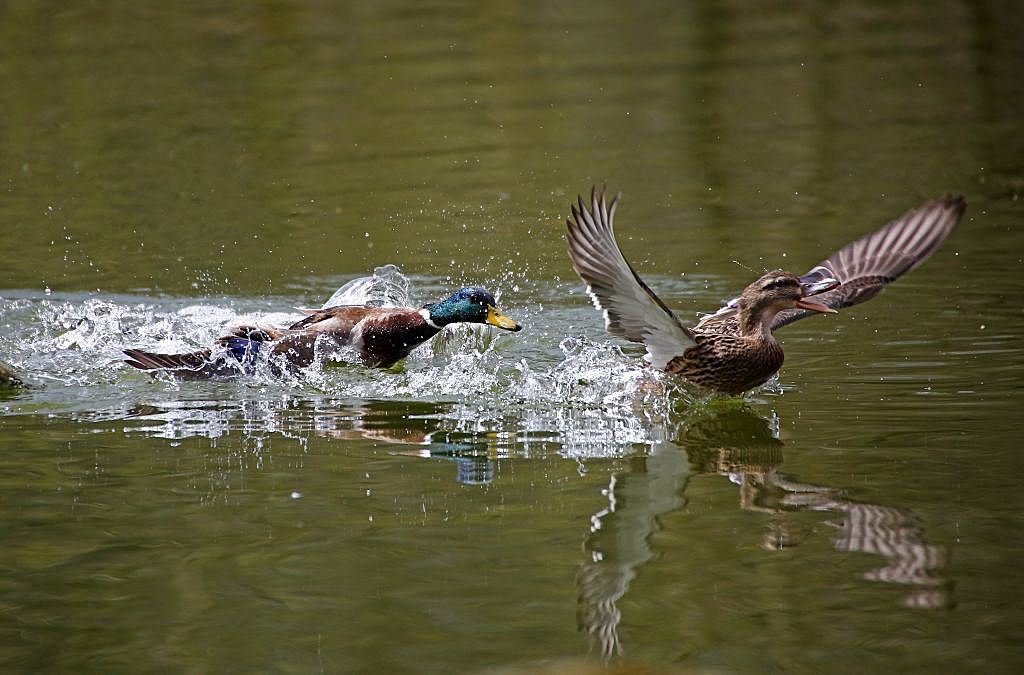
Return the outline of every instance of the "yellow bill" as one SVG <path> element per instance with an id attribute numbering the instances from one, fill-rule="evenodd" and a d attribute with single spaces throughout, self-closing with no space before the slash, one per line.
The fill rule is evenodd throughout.
<path id="1" fill-rule="evenodd" d="M 488 305 L 486 323 L 490 324 L 505 330 L 513 331 L 517 331 L 521 330 L 521 326 L 515 321 L 506 316 L 496 307 L 492 305 Z"/>

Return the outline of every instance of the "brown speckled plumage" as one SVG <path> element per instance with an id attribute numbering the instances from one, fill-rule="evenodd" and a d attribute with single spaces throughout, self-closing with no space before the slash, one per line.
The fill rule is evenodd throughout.
<path id="1" fill-rule="evenodd" d="M 698 333 L 696 337 L 697 345 L 686 350 L 683 355 L 672 359 L 665 369 L 668 373 L 681 376 L 702 387 L 730 394 L 739 394 L 765 383 L 784 364 L 784 351 L 774 339 L 761 342 L 726 334 Z"/>
<path id="2" fill-rule="evenodd" d="M 766 274 L 745 289 L 737 304 L 742 308 L 731 321 L 703 326 L 699 324 L 690 330 L 696 345 L 684 350 L 682 354 L 669 361 L 665 368 L 668 373 L 682 376 L 700 386 L 730 394 L 739 394 L 762 384 L 781 368 L 784 361 L 784 352 L 774 337 L 770 327 L 776 315 L 781 311 L 808 302 L 805 298 L 807 292 L 797 277 L 780 269 Z M 821 307 L 818 311 L 827 311 L 828 307 Z"/>
<path id="3" fill-rule="evenodd" d="M 737 395 L 764 383 L 783 365 L 784 354 L 771 331 L 814 313 L 835 311 L 875 297 L 883 287 L 925 260 L 941 245 L 963 214 L 966 204 L 962 196 L 933 200 L 845 246 L 801 277 L 779 270 L 768 273 L 747 287 L 740 296 L 691 327 L 686 327 L 636 273 L 623 256 L 614 237 L 613 220 L 619 196 L 608 201 L 593 189 L 588 209 L 581 196 L 572 207 L 567 239 L 573 267 L 583 280 L 596 308 L 603 312 L 608 332 L 647 346 L 647 359 L 653 366 L 681 376 L 701 387 Z"/>

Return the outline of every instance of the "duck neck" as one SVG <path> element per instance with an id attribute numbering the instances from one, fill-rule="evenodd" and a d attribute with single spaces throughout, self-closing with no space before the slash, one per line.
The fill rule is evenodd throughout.
<path id="1" fill-rule="evenodd" d="M 444 319 L 440 317 L 435 318 L 432 316 L 431 309 L 436 305 L 427 305 L 417 311 L 428 326 L 436 331 L 440 331 L 448 322 L 444 321 Z"/>
<path id="2" fill-rule="evenodd" d="M 771 324 L 778 311 L 770 307 L 759 308 L 746 306 L 741 302 L 739 309 L 739 324 L 740 334 L 745 337 L 769 341 L 774 340 L 771 330 Z"/>

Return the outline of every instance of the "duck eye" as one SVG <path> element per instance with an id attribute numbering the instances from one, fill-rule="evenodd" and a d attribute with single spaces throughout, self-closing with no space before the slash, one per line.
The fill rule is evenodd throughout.
<path id="1" fill-rule="evenodd" d="M 481 302 L 481 297 L 477 294 L 472 294 L 469 299 L 470 302 L 476 304 L 480 304 Z"/>
<path id="2" fill-rule="evenodd" d="M 789 286 L 796 285 L 793 280 L 784 278 L 782 279 L 777 279 L 773 280 L 762 286 L 762 290 L 766 291 L 771 290 L 777 289 L 784 286 Z"/>

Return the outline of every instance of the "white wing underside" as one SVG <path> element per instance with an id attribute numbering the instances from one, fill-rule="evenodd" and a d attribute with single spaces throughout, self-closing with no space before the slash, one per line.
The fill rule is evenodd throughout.
<path id="1" fill-rule="evenodd" d="M 595 307 L 603 313 L 607 331 L 630 341 L 644 344 L 647 350 L 646 359 L 654 367 L 662 369 L 672 360 L 696 344 L 692 334 L 640 278 L 625 259 L 615 241 L 612 223 L 618 200 L 616 195 L 608 205 L 603 194 L 597 195 L 596 190 L 591 193 L 591 209 L 587 209 L 580 197 L 578 207 L 573 206 L 573 218 L 568 221 L 568 239 L 570 255 L 574 268 L 587 285 L 587 290 Z"/>

